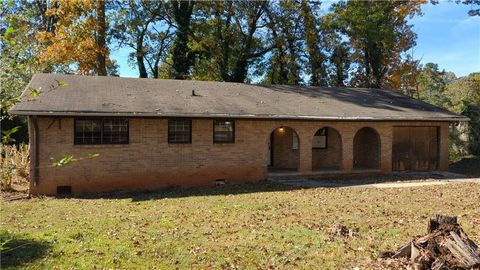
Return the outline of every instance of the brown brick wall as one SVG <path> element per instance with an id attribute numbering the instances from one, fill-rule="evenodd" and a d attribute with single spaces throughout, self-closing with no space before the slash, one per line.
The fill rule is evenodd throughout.
<path id="1" fill-rule="evenodd" d="M 337 170 L 341 168 L 342 162 L 342 142 L 341 135 L 335 129 L 327 127 L 327 147 L 324 149 L 312 149 L 312 170 Z"/>
<path id="2" fill-rule="evenodd" d="M 39 185 L 31 187 L 31 192 L 38 194 L 55 194 L 57 186 L 70 185 L 74 193 L 104 191 L 123 189 L 152 189 L 170 186 L 183 186 L 213 185 L 216 179 L 224 179 L 228 182 L 251 181 L 259 181 L 267 178 L 267 162 L 268 144 L 271 132 L 280 126 L 293 128 L 299 136 L 298 165 L 299 172 L 308 172 L 312 170 L 312 153 L 311 142 L 316 131 L 321 127 L 328 126 L 336 129 L 340 133 L 342 141 L 342 170 L 353 170 L 353 138 L 358 129 L 368 126 L 374 128 L 380 136 L 381 144 L 380 168 L 384 173 L 392 170 L 392 134 L 393 126 L 402 125 L 440 126 L 440 170 L 448 169 L 448 123 L 406 122 L 341 122 L 297 121 L 235 120 L 235 144 L 213 144 L 213 121 L 209 119 L 193 119 L 192 124 L 192 144 L 167 144 L 167 119 L 133 118 L 129 120 L 129 132 L 130 142 L 126 145 L 73 145 L 73 118 L 51 118 L 43 117 L 38 119 L 40 141 L 39 150 L 40 154 Z M 99 153 L 97 158 L 81 160 L 62 167 L 51 167 L 51 157 L 56 158 L 68 154 L 80 157 L 88 153 Z M 291 146 L 292 140 L 287 140 Z"/>

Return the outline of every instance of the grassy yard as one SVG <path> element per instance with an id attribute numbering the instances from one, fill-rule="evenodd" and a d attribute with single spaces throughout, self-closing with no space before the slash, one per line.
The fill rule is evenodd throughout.
<path id="1" fill-rule="evenodd" d="M 9 202 L 2 202 L 0 236 L 2 240 L 11 239 L 2 248 L 2 269 L 26 268 L 31 269 L 91 269 L 95 268 L 193 269 L 340 269 L 359 265 L 364 266 L 376 258 L 381 251 L 389 250 L 419 234 L 425 234 L 428 217 L 437 212 L 459 216 L 459 221 L 471 239 L 480 243 L 480 183 L 457 183 L 448 185 L 397 189 L 291 189 L 264 183 L 206 189 L 125 195 L 115 197 L 67 199 L 41 198 Z M 352 227 L 359 227 L 361 236 L 351 239 L 333 235 L 329 229 L 337 223 Z"/>

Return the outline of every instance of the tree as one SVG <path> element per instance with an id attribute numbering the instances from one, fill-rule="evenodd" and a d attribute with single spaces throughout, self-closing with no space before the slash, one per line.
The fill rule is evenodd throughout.
<path id="1" fill-rule="evenodd" d="M 446 91 L 445 71 L 440 71 L 437 64 L 431 63 L 427 63 L 421 70 L 417 78 L 419 95 L 419 99 L 434 105 L 443 107 L 447 107 L 447 99 L 444 94 L 445 89 Z"/>
<path id="2" fill-rule="evenodd" d="M 298 23 L 301 19 L 298 11 L 299 3 L 292 1 L 281 1 L 276 5 L 270 5 L 266 9 L 266 13 L 269 19 L 268 26 L 272 34 L 274 44 L 267 71 L 265 81 L 271 84 L 283 84 L 298 85 L 302 83 L 301 72 L 301 66 L 300 51 L 302 44 L 302 37 L 303 31 L 302 24 Z"/>
<path id="3" fill-rule="evenodd" d="M 448 83 L 444 93 L 445 96 L 448 100 L 448 109 L 452 111 L 466 116 L 470 118 L 468 125 L 470 131 L 468 135 L 469 137 L 468 149 L 470 153 L 480 155 L 480 72 L 472 73 L 467 76 L 452 80 Z M 451 74 L 446 76 L 451 78 Z"/>
<path id="4" fill-rule="evenodd" d="M 341 42 L 337 40 L 336 45 L 333 46 L 333 51 L 330 57 L 330 62 L 332 65 L 333 72 L 330 76 L 330 85 L 336 86 L 338 87 L 342 87 L 346 86 L 346 80 L 347 80 L 351 62 L 350 59 L 351 54 L 350 53 L 350 49 L 348 43 L 344 42 Z"/>
<path id="5" fill-rule="evenodd" d="M 164 6 L 163 2 L 140 0 L 132 0 L 127 2 L 123 1 L 119 1 L 115 2 L 114 15 L 114 23 L 112 27 L 112 35 L 118 42 L 120 47 L 127 47 L 134 50 L 129 56 L 129 62 L 133 63 L 138 67 L 140 79 L 149 77 L 158 78 L 159 74 L 158 69 L 159 65 L 163 62 L 167 56 L 173 36 L 172 30 L 173 26 L 167 18 L 167 11 Z"/>
<path id="6" fill-rule="evenodd" d="M 257 30 L 266 26 L 263 20 L 266 7 L 268 3 L 263 1 L 255 2 L 242 1 L 237 3 L 235 7 L 235 26 L 238 39 L 234 40 L 234 42 L 238 42 L 238 50 L 235 54 L 233 59 L 231 71 L 230 81 L 235 82 L 246 82 L 249 65 L 253 59 L 263 56 L 264 54 L 272 49 L 270 46 L 265 48 L 261 45 L 262 39 L 256 37 Z"/>
<path id="7" fill-rule="evenodd" d="M 8 114 L 8 111 L 12 105 L 19 101 L 19 97 L 27 85 L 34 73 L 41 72 L 47 72 L 54 70 L 52 66 L 40 63 L 36 58 L 41 49 L 35 37 L 39 29 L 51 31 L 54 18 L 48 17 L 38 5 L 47 5 L 46 1 L 0 1 L 0 8 L 1 12 L 0 21 L 0 64 L 0 97 L 1 129 L 4 133 L 10 130 L 18 130 L 9 137 L 18 143 L 28 141 L 28 128 L 25 119 L 21 117 L 15 117 Z"/>
<path id="8" fill-rule="evenodd" d="M 106 33 L 107 25 L 106 27 L 105 6 L 105 0 L 95 0 L 96 19 L 95 40 L 99 50 L 96 50 L 97 65 L 96 68 L 98 75 L 103 76 L 107 76 L 107 58 L 108 50 L 106 46 Z"/>
<path id="9" fill-rule="evenodd" d="M 312 9 L 307 1 L 301 1 L 300 8 L 300 13 L 302 17 L 304 28 L 304 36 L 307 50 L 308 54 L 308 58 L 309 68 L 311 76 L 310 80 L 310 84 L 316 86 L 323 86 L 327 85 L 327 72 L 325 55 L 324 54 L 319 46 L 322 44 L 319 33 L 320 29 L 316 26 L 323 24 L 317 18 L 313 10 L 320 7 L 316 5 Z M 337 51 L 336 60 L 340 60 L 339 56 Z M 343 64 L 336 63 L 343 67 Z"/>
<path id="10" fill-rule="evenodd" d="M 467 126 L 463 124 L 456 126 L 450 130 L 451 146 L 450 150 L 452 157 L 462 156 L 469 152 L 473 154 L 480 154 L 480 73 L 473 73 L 464 77 L 457 78 L 453 72 L 440 71 L 437 64 L 432 63 L 428 63 L 421 68 L 417 78 L 418 87 L 421 100 L 429 103 L 469 117 L 470 121 Z M 468 144 L 466 139 L 464 138 L 468 138 Z M 464 131 L 469 129 L 469 132 Z"/>
<path id="11" fill-rule="evenodd" d="M 248 70 L 267 53 L 272 50 L 272 46 L 265 37 L 260 36 L 259 31 L 266 29 L 266 19 L 265 14 L 266 2 L 256 2 L 240 1 L 236 2 L 226 1 L 218 1 L 199 4 L 201 11 L 197 15 L 197 19 L 195 23 L 195 30 L 192 34 L 192 51 L 195 56 L 194 73 L 196 78 L 228 81 L 233 82 L 245 82 L 248 78 Z"/>
<path id="12" fill-rule="evenodd" d="M 112 66 L 113 62 L 108 59 L 109 51 L 106 42 L 106 34 L 108 25 L 105 15 L 105 6 L 106 4 L 104 0 L 89 1 L 73 0 L 63 0 L 65 1 L 52 0 L 50 5 L 46 5 L 45 16 L 49 18 L 54 18 L 52 26 L 47 27 L 41 30 L 37 35 L 38 41 L 44 47 L 40 53 L 39 58 L 42 63 L 70 65 L 75 65 L 78 72 L 82 74 L 88 74 L 93 73 L 97 75 L 106 75 L 108 66 Z"/>
<path id="13" fill-rule="evenodd" d="M 172 49 L 173 73 L 173 77 L 176 79 L 187 79 L 189 76 L 190 70 L 193 64 L 194 55 L 193 55 L 189 46 L 190 29 L 191 19 L 195 2 L 191 0 L 185 1 L 177 1 L 173 0 L 169 2 L 173 13 L 173 17 L 176 24 L 176 31 Z"/>
<path id="14" fill-rule="evenodd" d="M 341 32 L 347 36 L 354 50 L 352 57 L 358 67 L 358 69 L 353 79 L 352 83 L 357 86 L 363 86 L 377 88 L 384 86 L 387 78 L 399 68 L 403 54 L 415 45 L 416 34 L 412 31 L 412 26 L 408 24 L 407 18 L 420 13 L 420 2 L 374 1 L 342 1 L 333 5 L 333 15 Z"/>

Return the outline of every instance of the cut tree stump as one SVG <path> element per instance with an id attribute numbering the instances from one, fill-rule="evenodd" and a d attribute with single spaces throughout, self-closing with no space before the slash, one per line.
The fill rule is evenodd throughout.
<path id="1" fill-rule="evenodd" d="M 480 267 L 480 256 L 476 253 L 477 251 L 472 246 L 467 244 L 459 235 L 452 231 L 450 233 L 452 239 L 448 238 L 445 239 L 445 244 L 448 249 L 458 261 L 462 264 L 467 268 L 476 267 Z"/>
<path id="2" fill-rule="evenodd" d="M 431 233 L 436 230 L 442 225 L 454 225 L 452 226 L 458 225 L 457 221 L 457 217 L 453 216 L 448 216 L 437 214 L 436 214 L 429 220 L 427 232 L 430 233 Z"/>
<path id="3" fill-rule="evenodd" d="M 427 235 L 417 238 L 400 246 L 396 251 L 382 253 L 391 255 L 387 256 L 394 259 L 404 258 L 410 260 L 411 264 L 417 266 L 421 269 L 448 270 L 453 269 L 480 269 L 480 250 L 476 244 L 471 240 L 467 236 L 459 224 L 456 216 L 447 216 L 436 214 L 428 221 Z"/>

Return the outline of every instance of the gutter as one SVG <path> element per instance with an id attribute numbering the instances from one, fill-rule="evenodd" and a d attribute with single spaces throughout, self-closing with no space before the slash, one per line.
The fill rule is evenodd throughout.
<path id="1" fill-rule="evenodd" d="M 442 117 L 391 117 L 377 116 L 373 117 L 349 116 L 342 117 L 336 116 L 322 116 L 300 115 L 296 116 L 288 115 L 264 114 L 266 115 L 248 114 L 223 114 L 219 113 L 201 114 L 190 114 L 168 113 L 136 112 L 118 112 L 120 113 L 108 112 L 78 111 L 77 112 L 59 111 L 35 111 L 11 110 L 10 113 L 20 115 L 48 116 L 83 117 L 97 116 L 118 117 L 154 117 L 158 118 L 173 117 L 207 118 L 228 118 L 251 119 L 261 119 L 290 120 L 321 120 L 330 121 L 334 120 L 339 121 L 361 121 L 359 120 L 368 121 L 438 121 L 461 122 L 465 122 L 471 120 L 467 117 L 462 116 Z"/>
<path id="2" fill-rule="evenodd" d="M 40 142 L 39 144 L 40 139 L 38 126 L 37 117 L 38 116 L 34 115 L 32 117 L 33 131 L 34 129 L 33 136 L 34 138 L 32 148 L 33 146 L 33 162 L 34 166 L 33 171 L 33 182 L 35 186 L 38 186 L 39 182 L 39 148 Z"/>

